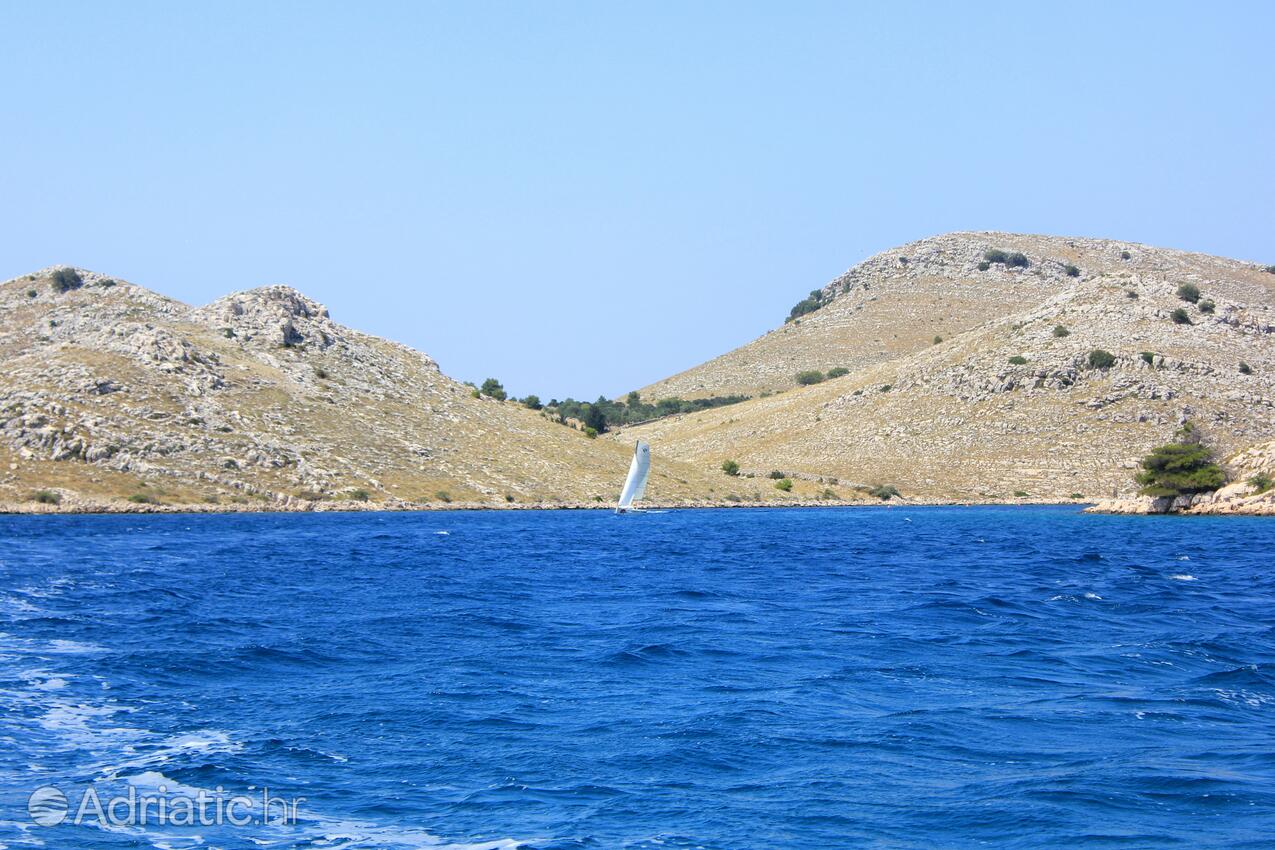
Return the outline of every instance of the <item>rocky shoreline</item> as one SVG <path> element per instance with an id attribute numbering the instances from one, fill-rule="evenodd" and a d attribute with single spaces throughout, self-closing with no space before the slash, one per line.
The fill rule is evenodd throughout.
<path id="1" fill-rule="evenodd" d="M 419 503 L 402 501 L 379 502 L 343 501 L 337 500 L 314 502 L 296 499 L 272 503 L 240 504 L 156 504 L 88 501 L 75 499 L 55 505 L 35 502 L 21 503 L 0 503 L 0 514 L 22 515 L 170 514 L 397 512 L 437 512 L 467 510 L 501 511 L 522 510 L 614 510 L 614 504 L 594 502 L 542 502 L 508 503 L 484 502 Z M 746 509 L 769 508 L 870 507 L 885 508 L 959 506 L 969 507 L 982 506 L 1073 505 L 1079 507 L 1090 503 L 1041 500 L 890 500 L 869 499 L 865 500 L 794 500 L 781 503 L 719 500 L 658 502 L 642 505 L 643 509 L 668 510 L 703 508 L 733 508 Z"/>

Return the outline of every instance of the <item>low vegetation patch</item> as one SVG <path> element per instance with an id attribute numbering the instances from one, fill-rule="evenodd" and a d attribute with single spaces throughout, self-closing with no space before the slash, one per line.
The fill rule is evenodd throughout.
<path id="1" fill-rule="evenodd" d="M 1024 356 L 1020 355 L 1015 355 L 1008 358 L 1008 362 L 1013 365 L 1026 365 L 1028 361 Z"/>
<path id="2" fill-rule="evenodd" d="M 60 293 L 64 293 L 71 290 L 80 288 L 83 284 L 83 280 L 79 272 L 74 269 L 66 268 L 55 270 L 51 276 L 51 284 L 54 291 Z"/>
<path id="3" fill-rule="evenodd" d="M 1215 303 L 1210 299 L 1202 299 L 1197 303 L 1197 307 L 1200 312 L 1206 314 L 1213 314 L 1215 311 Z"/>
<path id="4" fill-rule="evenodd" d="M 1029 493 L 1025 491 L 1021 490 L 1017 490 L 1012 494 L 1016 498 L 1025 498 L 1029 497 Z"/>
<path id="5" fill-rule="evenodd" d="M 1093 369 L 1105 370 L 1110 368 L 1116 363 L 1116 357 L 1111 353 L 1102 349 L 1094 349 L 1089 354 L 1087 360 L 1088 366 Z"/>
<path id="6" fill-rule="evenodd" d="M 900 492 L 894 485 L 880 484 L 876 484 L 868 488 L 866 492 L 871 496 L 884 501 L 901 496 Z"/>
<path id="7" fill-rule="evenodd" d="M 843 367 L 834 367 L 828 371 L 826 377 L 829 379 L 835 379 L 849 374 L 850 369 Z"/>
<path id="8" fill-rule="evenodd" d="M 790 313 L 785 322 L 790 322 L 803 316 L 816 311 L 824 306 L 826 302 L 822 290 L 812 290 L 808 297 L 797 303 L 790 311 Z"/>
<path id="9" fill-rule="evenodd" d="M 1177 290 L 1177 296 L 1183 300 L 1191 303 L 1195 303 L 1199 301 L 1201 293 L 1198 287 L 1191 283 L 1182 283 Z"/>
<path id="10" fill-rule="evenodd" d="M 133 493 L 128 498 L 128 502 L 139 504 L 156 504 L 155 498 L 148 494 L 142 493 Z"/>
<path id="11" fill-rule="evenodd" d="M 787 477 L 785 473 L 779 470 L 775 470 L 769 473 L 768 477 L 773 480 L 778 480 L 783 479 Z"/>
<path id="12" fill-rule="evenodd" d="M 497 400 L 502 401 L 507 400 L 507 394 L 500 381 L 494 378 L 487 378 L 483 383 L 479 389 L 480 393 Z"/>
<path id="13" fill-rule="evenodd" d="M 804 386 L 818 384 L 825 380 L 824 374 L 817 370 L 807 370 L 797 373 L 796 378 L 797 383 Z"/>
<path id="14" fill-rule="evenodd" d="M 932 344 L 936 345 L 943 342 L 943 336 L 937 335 L 932 339 Z"/>
<path id="15" fill-rule="evenodd" d="M 1143 494 L 1154 497 L 1173 497 L 1217 490 L 1227 480 L 1224 471 L 1214 462 L 1211 451 L 1201 444 L 1193 427 L 1188 423 L 1176 433 L 1174 442 L 1157 447 L 1141 461 L 1142 470 L 1134 476 Z"/>
<path id="16" fill-rule="evenodd" d="M 775 482 L 775 488 L 784 492 L 791 492 L 793 485 L 793 481 L 788 478 L 783 478 Z"/>
<path id="17" fill-rule="evenodd" d="M 1062 338 L 1067 336 L 1071 333 L 1065 326 L 1057 325 L 1053 328 L 1052 335 L 1056 338 Z"/>
<path id="18" fill-rule="evenodd" d="M 60 494 L 47 490 L 41 490 L 34 493 L 31 498 L 34 501 L 41 504 L 55 505 L 60 504 L 61 500 Z"/>
<path id="19" fill-rule="evenodd" d="M 679 414 L 686 414 L 747 401 L 751 397 L 743 395 L 716 396 L 707 398 L 685 400 L 675 397 L 661 399 L 653 404 L 643 401 L 639 392 L 633 391 L 623 401 L 613 401 L 602 396 L 593 402 L 583 402 L 570 398 L 560 401 L 552 398 L 544 407 L 563 425 L 571 418 L 583 422 L 586 427 L 592 427 L 599 433 L 604 433 L 613 425 L 624 425 L 640 423 Z"/>
<path id="20" fill-rule="evenodd" d="M 1174 324 L 1183 325 L 1189 325 L 1193 324 L 1189 316 L 1184 308 L 1178 307 L 1171 314 L 1171 319 Z"/>
<path id="21" fill-rule="evenodd" d="M 986 271 L 990 269 L 990 262 L 986 261 L 980 261 L 977 266 L 979 271 Z"/>
<path id="22" fill-rule="evenodd" d="M 737 462 L 733 460 L 725 460 L 721 465 L 722 472 L 729 476 L 733 477 L 738 476 L 740 468 Z"/>
<path id="23" fill-rule="evenodd" d="M 1030 262 L 1027 256 L 1020 252 L 1015 252 L 1009 253 L 999 249 L 988 249 L 984 254 L 984 261 L 988 263 L 997 263 L 1005 265 L 1008 268 L 1025 268 L 1029 266 Z"/>
<path id="24" fill-rule="evenodd" d="M 1257 494 L 1265 493 L 1275 485 L 1275 481 L 1268 474 L 1259 472 L 1250 477 L 1247 482 L 1250 486 L 1254 487 Z"/>
<path id="25" fill-rule="evenodd" d="M 443 490 L 439 490 L 434 494 L 435 498 L 444 503 L 451 503 L 452 499 L 449 493 Z"/>
<path id="26" fill-rule="evenodd" d="M 1148 351 L 1144 351 L 1140 353 L 1140 358 L 1149 365 L 1154 365 L 1156 353 Z"/>
<path id="27" fill-rule="evenodd" d="M 354 489 L 349 494 L 349 499 L 354 501 L 365 502 L 369 501 L 370 495 L 368 491 L 364 489 Z"/>

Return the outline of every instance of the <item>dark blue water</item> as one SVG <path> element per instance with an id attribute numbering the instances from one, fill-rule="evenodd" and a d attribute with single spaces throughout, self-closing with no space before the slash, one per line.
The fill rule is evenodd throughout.
<path id="1" fill-rule="evenodd" d="M 1130 518 L 1083 516 L 1071 508 L 701 510 L 616 518 L 602 511 L 323 515 L 0 517 L 0 846 L 68 848 L 572 848 L 1273 847 L 1275 833 L 1275 522 L 1254 518 Z M 61 789 L 73 813 L 90 787 L 103 801 L 129 790 L 169 799 L 220 786 L 225 794 L 300 798 L 297 824 L 197 825 L 96 821 L 33 826 L 26 797 L 44 784 Z"/>

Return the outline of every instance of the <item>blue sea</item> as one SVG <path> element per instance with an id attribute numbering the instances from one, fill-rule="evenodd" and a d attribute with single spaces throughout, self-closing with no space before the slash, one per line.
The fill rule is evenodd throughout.
<path id="1" fill-rule="evenodd" d="M 1076 508 L 878 508 L 692 510 L 619 517 L 600 511 L 0 517 L 0 848 L 536 848 L 542 850 L 597 848 L 1269 848 L 1275 845 L 1275 521 L 1260 519 L 1083 516 Z M 140 823 L 139 799 L 172 807 Z M 201 821 L 183 820 L 202 794 Z"/>

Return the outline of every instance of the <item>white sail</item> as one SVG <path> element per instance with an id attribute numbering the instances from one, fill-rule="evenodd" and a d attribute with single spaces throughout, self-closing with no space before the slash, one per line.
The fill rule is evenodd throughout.
<path id="1" fill-rule="evenodd" d="M 649 473 L 650 459 L 649 444 L 639 440 L 636 444 L 634 454 L 626 480 L 623 487 L 617 507 L 618 512 L 630 509 L 634 500 L 640 500 L 644 494 Z"/>

